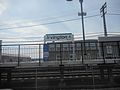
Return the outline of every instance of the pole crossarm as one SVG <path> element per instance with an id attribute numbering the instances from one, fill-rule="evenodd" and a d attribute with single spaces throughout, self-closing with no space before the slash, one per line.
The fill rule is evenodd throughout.
<path id="1" fill-rule="evenodd" d="M 101 17 L 107 13 L 107 5 L 106 1 L 102 7 L 101 6 L 100 13 L 102 14 Z"/>

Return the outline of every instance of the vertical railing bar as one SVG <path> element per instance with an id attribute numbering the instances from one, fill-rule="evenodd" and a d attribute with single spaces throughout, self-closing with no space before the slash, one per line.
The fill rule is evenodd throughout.
<path id="1" fill-rule="evenodd" d="M 40 47 L 40 43 L 39 46 L 39 67 L 41 63 L 40 60 L 41 62 L 40 58 L 41 54 L 40 56 L 40 50 L 41 52 Z"/>
<path id="2" fill-rule="evenodd" d="M 83 42 L 81 42 L 81 48 L 82 60 L 82 64 L 84 64 L 84 60 L 83 49 Z"/>
<path id="3" fill-rule="evenodd" d="M 20 66 L 20 45 L 18 45 L 18 66 Z"/>
<path id="4" fill-rule="evenodd" d="M 103 61 L 105 64 L 105 59 L 104 52 L 104 48 L 103 43 L 101 43 L 102 45 L 101 44 L 102 52 Z"/>

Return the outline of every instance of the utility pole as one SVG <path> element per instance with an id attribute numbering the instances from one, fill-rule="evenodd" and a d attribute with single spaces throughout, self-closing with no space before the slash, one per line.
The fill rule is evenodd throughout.
<path id="1" fill-rule="evenodd" d="M 83 37 L 83 49 L 82 54 L 83 52 L 82 57 L 82 63 L 84 63 L 84 61 L 86 53 L 85 40 L 85 36 L 84 23 L 84 16 L 86 16 L 86 14 L 87 13 L 83 12 L 83 0 L 79 0 L 79 1 L 81 8 L 81 13 L 78 13 L 78 16 L 81 16 L 82 23 L 82 27 Z"/>
<path id="2" fill-rule="evenodd" d="M 84 23 L 84 16 L 86 16 L 86 14 L 87 13 L 83 12 L 83 0 L 79 0 L 80 6 L 81 8 L 81 12 L 78 13 L 78 16 L 81 16 L 82 23 L 82 27 L 83 37 L 83 43 L 82 56 L 82 63 L 83 65 L 84 61 L 86 53 L 85 40 L 85 36 Z M 69 1 L 73 1 L 71 0 L 66 0 Z"/>
<path id="3" fill-rule="evenodd" d="M 107 12 L 107 4 L 106 1 L 102 7 L 101 6 L 100 13 L 102 14 L 101 17 L 103 17 L 103 21 L 104 29 L 104 33 L 105 37 L 107 37 L 107 33 L 106 22 L 105 15 Z"/>

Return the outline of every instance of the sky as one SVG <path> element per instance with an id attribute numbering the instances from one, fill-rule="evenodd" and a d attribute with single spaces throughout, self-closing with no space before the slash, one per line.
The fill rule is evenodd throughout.
<path id="1" fill-rule="evenodd" d="M 65 0 L 0 0 L 0 39 L 4 41 L 14 40 L 41 40 L 45 34 L 65 33 L 72 33 L 76 35 L 77 36 L 82 37 L 82 29 L 80 16 L 78 16 L 78 12 L 80 12 L 80 7 L 79 0 L 74 0 L 70 2 L 69 2 Z M 94 36 L 94 32 L 95 34 L 99 34 L 103 32 L 104 31 L 103 26 L 103 20 L 100 14 L 100 9 L 102 5 L 106 2 L 107 2 L 107 8 L 106 21 L 108 34 L 109 33 L 113 32 L 118 34 L 120 31 L 120 0 L 83 0 L 83 6 L 84 12 L 88 13 L 86 14 L 88 15 L 84 16 L 85 30 L 86 38 L 88 37 Z M 95 17 L 89 17 L 92 16 L 93 16 Z M 98 15 L 96 16 L 93 15 Z M 73 20 L 76 19 L 78 20 Z"/>

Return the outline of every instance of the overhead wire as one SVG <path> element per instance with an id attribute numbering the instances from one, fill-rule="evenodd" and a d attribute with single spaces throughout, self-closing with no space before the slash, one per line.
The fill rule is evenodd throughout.
<path id="1" fill-rule="evenodd" d="M 32 39 L 30 38 L 35 39 L 39 39 L 37 38 L 42 39 L 45 37 L 43 36 L 35 36 L 31 37 L 27 36 L 29 37 L 16 37 L 18 38 L 14 37 L 2 38 L 0 38 L 1 39 Z M 95 32 L 93 33 L 87 33 L 84 35 L 91 35 L 103 33 L 105 32 Z M 75 33 L 74 36 L 79 36 L 83 34 L 77 33 Z M 116 33 L 120 33 L 120 32 L 116 32 Z M 112 33 L 114 33 L 113 31 Z"/>
<path id="2" fill-rule="evenodd" d="M 120 13 L 107 13 L 107 15 L 120 15 Z"/>
<path id="3" fill-rule="evenodd" d="M 47 17 L 43 18 L 45 17 L 42 18 L 29 20 L 19 21 L 17 23 L 17 21 L 10 24 L 0 24 L 0 26 L 4 26 L 11 25 L 19 24 L 23 23 L 32 22 L 45 21 L 46 20 L 47 21 L 57 19 L 64 17 L 66 17 L 74 15 L 75 14 L 70 13 L 72 14 L 67 14 L 59 16 L 55 16 Z"/>
<path id="4" fill-rule="evenodd" d="M 18 38 L 14 37 L 2 38 L 0 38 L 1 39 L 12 39 L 10 40 L 15 39 L 39 39 L 37 38 L 42 39 L 45 37 L 43 36 L 35 36 L 33 37 L 16 37 Z M 95 32 L 93 33 L 86 33 L 85 36 L 91 36 L 100 34 L 104 34 L 104 32 Z M 115 35 L 120 34 L 120 32 L 110 32 L 107 34 L 110 34 Z M 74 36 L 77 37 L 82 35 L 83 34 L 77 33 L 75 33 Z"/>
<path id="5" fill-rule="evenodd" d="M 51 22 L 43 23 L 31 25 L 21 26 L 13 27 L 5 28 L 1 28 L 0 30 L 6 30 L 10 29 L 23 28 L 33 27 L 43 25 L 48 25 L 60 23 L 65 22 L 75 21 L 80 19 L 82 18 L 75 18 L 71 19 L 68 19 L 59 21 Z M 95 15 L 93 15 L 85 17 L 83 18 L 89 18 L 99 16 L 101 15 L 99 14 Z"/>
<path id="6" fill-rule="evenodd" d="M 2 30 L 6 29 L 6 30 L 10 29 L 23 28 L 33 27 L 43 25 L 55 24 L 65 22 L 73 21 L 81 19 L 82 18 L 75 18 L 71 19 L 63 20 L 59 21 L 51 22 L 36 24 L 23 26 L 11 27 L 5 28 L 1 28 L 0 30 Z M 100 14 L 95 14 L 97 15 L 93 15 L 85 17 L 83 18 L 89 18 L 93 17 L 100 16 Z M 109 13 L 106 15 L 120 15 L 120 14 L 116 13 Z M 13 25 L 18 23 L 13 23 L 15 24 L 5 24 L 8 25 Z M 64 17 L 62 16 L 57 16 L 59 17 L 55 17 L 54 19 L 60 17 Z M 2 26 L 1 24 L 0 26 Z"/>
<path id="7" fill-rule="evenodd" d="M 1 43 L 29 43 L 27 42 L 31 43 L 40 42 L 38 43 L 42 42 L 43 44 L 44 40 L 45 39 L 41 40 L 31 40 L 19 41 L 4 41 Z M 105 34 L 103 33 L 99 34 L 91 35 L 86 35 L 86 38 L 95 37 L 100 36 Z M 74 39 L 82 38 L 82 36 L 78 35 L 80 36 L 75 36 Z M 111 36 L 116 35 L 118 34 L 116 34 L 108 33 L 108 35 L 113 35 Z M 120 33 L 120 32 L 119 31 L 119 33 Z"/>
<path id="8" fill-rule="evenodd" d="M 35 36 L 31 37 L 27 36 L 29 37 L 12 37 L 4 38 L 0 38 L 1 39 L 30 39 L 33 38 L 31 39 L 40 38 L 45 38 L 42 36 Z"/>
<path id="9" fill-rule="evenodd" d="M 75 20 L 78 20 L 82 18 L 67 19 L 67 20 L 56 21 L 56 22 L 40 23 L 40 24 L 35 24 L 35 25 L 19 26 L 19 27 L 2 28 L 2 29 L 0 29 L 0 30 L 4 30 L 4 29 L 26 28 L 26 27 L 34 27 L 34 26 L 39 26 L 39 25 L 49 25 L 49 24 L 56 24 L 56 23 L 69 22 L 69 21 L 75 21 Z M 91 16 L 88 16 L 83 18 L 91 18 L 92 17 L 100 16 L 100 14 L 97 14 L 97 15 L 91 15 Z M 120 15 L 119 13 L 108 13 L 107 15 Z M 23 38 L 26 38 L 27 39 L 27 38 L 43 38 L 43 37 L 23 37 Z M 15 38 L 3 38 L 3 39 L 15 39 Z M 28 41 L 28 42 L 34 42 L 34 41 Z M 37 42 L 36 40 L 35 42 Z M 56 17 L 57 18 L 57 17 Z M 22 38 L 22 37 L 21 37 Z M 17 39 L 17 38 L 16 39 Z M 19 39 L 19 38 L 18 38 Z M 15 41 L 16 42 L 16 41 Z M 26 42 L 26 41 L 25 41 Z M 6 42 L 5 43 L 6 43 Z"/>
<path id="10" fill-rule="evenodd" d="M 0 26 L 4 26 L 17 24 L 26 23 L 32 21 L 30 22 L 34 22 L 46 20 L 48 21 L 49 20 L 58 19 L 63 17 L 67 17 L 70 16 L 75 15 L 72 11 L 72 13 L 67 14 L 69 13 L 62 15 L 58 16 L 54 16 L 44 17 L 36 19 L 28 20 L 16 21 L 12 23 L 10 21 L 10 24 L 6 24 L 8 23 L 5 24 L 6 23 L 1 24 L 0 25 Z M 96 10 L 91 10 L 94 11 L 98 11 Z M 7 20 L 6 22 L 8 22 Z M 65 12 L 66 12 L 66 11 L 65 10 Z M 88 10 L 88 12 L 89 12 L 89 11 Z M 90 12 L 91 12 L 91 11 L 90 10 Z M 4 20 L 4 22 L 5 22 L 5 21 Z"/>
<path id="11" fill-rule="evenodd" d="M 0 28 L 0 30 L 7 30 L 11 29 L 24 28 L 33 27 L 43 25 L 50 25 L 59 23 L 66 22 L 75 21 L 80 19 L 82 18 L 75 18 L 71 19 L 68 19 L 59 21 L 49 22 L 36 24 L 30 25 L 21 26 L 13 27 L 4 28 Z M 49 20 L 61 18 L 69 15 L 61 15 L 63 16 L 59 16 L 48 18 L 50 17 L 39 19 L 40 20 L 36 20 L 34 21 L 45 20 Z M 11 38 L 1 38 L 4 39 L 18 39 L 25 38 L 23 39 L 36 38 L 45 38 L 43 37 L 39 36 L 41 37 L 23 37 L 15 38 L 17 37 L 13 38 L 15 37 Z M 95 17 L 100 16 L 100 14 L 95 14 L 97 15 L 93 15 L 84 17 L 85 19 Z M 86 37 L 93 37 L 98 35 L 92 35 L 95 34 L 97 33 L 91 33 L 91 36 L 89 32 L 88 34 L 87 32 Z M 40 41 L 17 41 L 20 42 L 43 42 L 43 40 L 38 40 Z M 11 25 L 20 24 L 19 21 L 18 23 L 6 24 L 0 25 L 0 26 Z M 118 15 L 119 17 L 120 14 L 118 13 L 107 13 L 107 15 Z M 18 43 L 15 41 L 5 41 L 2 43 L 9 43 L 13 42 Z M 99 32 L 99 34 L 102 33 L 104 32 Z M 79 33 L 78 35 L 80 35 Z"/>
<path id="12" fill-rule="evenodd" d="M 4 41 L 1 43 L 21 43 L 34 42 L 43 42 L 43 40 L 37 40 L 39 41 L 35 40 L 37 41 L 33 41 L 29 40 L 31 41 Z"/>

